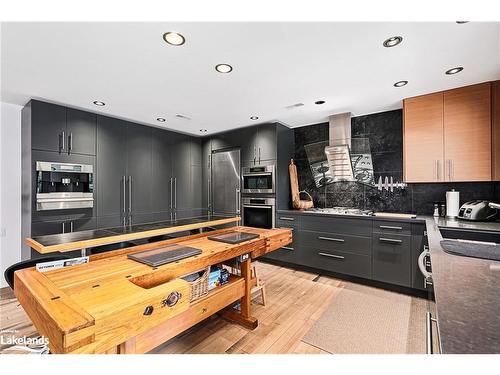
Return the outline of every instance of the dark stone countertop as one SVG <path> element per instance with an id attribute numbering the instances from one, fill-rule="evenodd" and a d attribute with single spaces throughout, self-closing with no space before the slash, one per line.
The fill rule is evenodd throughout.
<path id="1" fill-rule="evenodd" d="M 386 217 L 382 217 L 370 215 L 362 215 L 342 214 L 324 213 L 312 211 L 290 210 L 276 210 L 276 215 L 284 214 L 308 216 L 332 217 L 341 218 L 354 218 L 368 220 L 376 220 L 389 221 L 404 222 L 425 223 L 425 216 L 418 216 L 415 218 L 408 218 Z"/>
<path id="2" fill-rule="evenodd" d="M 61 234 L 47 235 L 33 237 L 34 240 L 44 246 L 50 246 L 80 241 L 116 236 L 124 234 L 144 232 L 146 231 L 158 229 L 169 228 L 186 225 L 228 218 L 225 216 L 208 215 L 182 219 L 168 221 L 170 220 L 150 223 L 148 223 L 122 226 L 110 228 L 92 230 L 88 230 Z"/>
<path id="3" fill-rule="evenodd" d="M 485 223 L 481 222 L 474 223 L 440 218 L 426 217 L 426 228 L 428 236 L 432 268 L 432 275 L 434 292 L 436 303 L 438 323 L 442 352 L 446 354 L 457 353 L 500 353 L 500 262 L 454 255 L 445 252 L 440 245 L 442 237 L 438 227 L 467 230 L 490 231 L 500 232 L 500 222 Z"/>

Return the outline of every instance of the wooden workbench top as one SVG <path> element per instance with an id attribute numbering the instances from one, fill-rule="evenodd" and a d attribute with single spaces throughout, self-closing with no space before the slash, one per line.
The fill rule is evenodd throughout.
<path id="1" fill-rule="evenodd" d="M 171 221 L 165 221 L 142 224 L 122 226 L 110 228 L 40 236 L 26 239 L 26 244 L 39 253 L 43 254 L 57 252 L 64 252 L 89 248 L 109 244 L 146 238 L 214 226 L 232 223 L 239 221 L 241 217 L 229 217 L 221 216 L 207 215 L 198 217 L 182 219 Z"/>
<path id="2" fill-rule="evenodd" d="M 180 277 L 245 254 L 254 258 L 287 245 L 292 241 L 292 233 L 290 229 L 272 229 L 268 230 L 248 227 L 232 227 L 211 232 L 118 250 L 92 256 L 89 263 L 40 273 L 34 268 L 15 271 L 15 294 L 41 334 L 49 337 L 51 351 L 59 353 L 78 352 L 103 352 L 158 325 L 189 308 L 190 304 L 190 285 Z M 155 248 L 164 247 L 173 243 L 192 247 L 202 250 L 202 254 L 157 267 L 151 267 L 127 258 L 128 254 Z M 215 233 L 222 233 L 235 230 L 259 234 L 258 238 L 233 245 L 210 240 L 206 237 Z M 175 306 L 165 309 L 164 300 L 173 292 L 178 292 L 183 296 Z M 144 315 L 144 310 L 148 305 L 154 308 L 152 315 Z M 233 277 L 231 283 L 243 293 L 238 280 Z"/>

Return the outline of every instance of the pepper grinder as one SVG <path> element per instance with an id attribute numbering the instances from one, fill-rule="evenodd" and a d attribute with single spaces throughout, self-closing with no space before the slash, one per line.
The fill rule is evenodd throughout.
<path id="1" fill-rule="evenodd" d="M 433 214 L 434 217 L 439 217 L 440 215 L 439 206 L 439 202 L 433 202 L 434 211 Z"/>

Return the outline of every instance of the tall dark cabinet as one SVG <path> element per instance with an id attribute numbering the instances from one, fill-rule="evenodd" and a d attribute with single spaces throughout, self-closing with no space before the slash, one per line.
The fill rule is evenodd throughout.
<path id="1" fill-rule="evenodd" d="M 199 138 L 66 107 L 33 100 L 24 107 L 22 114 L 22 127 L 23 149 L 22 169 L 23 203 L 22 226 L 23 238 L 34 236 L 141 223 L 197 216 L 203 213 L 202 194 L 202 142 Z M 35 169 L 36 161 L 90 164 L 94 166 L 94 208 L 36 211 L 36 198 Z M 29 257 L 31 252 L 23 242 L 23 258 Z"/>
<path id="2" fill-rule="evenodd" d="M 97 214 L 100 227 L 115 226 L 125 223 L 127 216 L 125 198 L 126 200 L 127 178 L 126 174 L 127 160 L 127 134 L 124 121 L 108 117 L 98 116 L 97 139 L 97 181 L 96 185 L 97 195 Z"/>

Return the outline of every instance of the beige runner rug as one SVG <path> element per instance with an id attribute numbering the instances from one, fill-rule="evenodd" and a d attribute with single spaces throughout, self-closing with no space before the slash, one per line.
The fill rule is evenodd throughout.
<path id="1" fill-rule="evenodd" d="M 425 349 L 425 315 L 426 301 L 401 294 L 356 284 L 349 283 L 336 297 L 320 318 L 311 328 L 302 340 L 307 343 L 334 354 L 390 354 L 423 353 Z"/>

